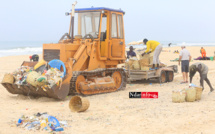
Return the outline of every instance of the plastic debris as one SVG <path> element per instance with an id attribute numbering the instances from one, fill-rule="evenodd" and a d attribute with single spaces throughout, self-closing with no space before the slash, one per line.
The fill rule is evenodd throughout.
<path id="1" fill-rule="evenodd" d="M 65 71 L 61 71 L 56 68 L 49 68 L 49 69 L 44 65 L 43 64 L 43 69 L 39 71 L 35 70 L 34 69 L 33 67 L 23 66 L 22 66 L 18 68 L 12 73 L 15 79 L 15 82 L 13 82 L 19 86 L 22 85 L 31 85 L 37 87 L 41 87 L 45 92 L 46 90 L 46 88 L 51 88 L 56 84 L 58 86 L 62 83 L 62 79 L 63 79 L 65 75 Z M 34 72 L 38 75 L 30 75 L 29 73 L 32 72 Z M 34 80 L 29 83 L 27 80 L 29 79 L 29 80 L 33 79 Z M 28 79 L 28 74 L 29 74 L 29 78 Z"/>
<path id="2" fill-rule="evenodd" d="M 195 84 L 191 83 L 190 82 L 189 87 L 197 87 Z"/>
<path id="3" fill-rule="evenodd" d="M 23 128 L 27 130 L 31 130 L 35 131 L 36 130 L 40 131 L 57 132 L 64 131 L 64 128 L 67 127 L 68 127 L 67 121 L 58 121 L 58 119 L 53 116 L 51 116 L 45 112 L 46 113 L 39 113 L 35 114 L 32 116 L 26 116 L 22 115 L 18 120 L 16 124 L 16 122 L 12 121 L 12 126 L 15 123 L 17 127 Z"/>

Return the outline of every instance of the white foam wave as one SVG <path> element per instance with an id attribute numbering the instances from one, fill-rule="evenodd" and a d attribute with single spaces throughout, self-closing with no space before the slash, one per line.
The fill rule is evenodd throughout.
<path id="1" fill-rule="evenodd" d="M 189 43 L 184 42 L 180 43 L 177 43 L 177 46 L 183 46 L 181 45 L 188 46 L 203 46 L 201 47 L 208 46 L 215 46 L 215 43 Z"/>
<path id="2" fill-rule="evenodd" d="M 20 48 L 10 49 L 0 50 L 0 57 L 8 56 L 17 55 L 28 55 L 37 54 L 41 54 L 42 52 L 42 47 L 23 47 L 25 48 Z"/>

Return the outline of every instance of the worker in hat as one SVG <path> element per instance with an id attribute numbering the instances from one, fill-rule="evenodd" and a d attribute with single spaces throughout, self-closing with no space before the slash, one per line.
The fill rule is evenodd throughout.
<path id="1" fill-rule="evenodd" d="M 205 80 L 209 86 L 210 88 L 210 92 L 213 92 L 214 90 L 208 78 L 207 77 L 208 69 L 207 65 L 206 65 L 203 63 L 198 62 L 193 64 L 190 66 L 189 74 L 190 72 L 190 83 L 192 83 L 192 79 L 196 72 L 197 71 L 199 72 L 200 76 L 200 84 L 202 87 L 204 91 L 204 85 L 203 81 Z"/>
<path id="2" fill-rule="evenodd" d="M 154 52 L 153 59 L 153 67 L 149 69 L 151 70 L 154 70 L 159 68 L 159 56 L 161 52 L 163 47 L 162 46 L 159 42 L 152 40 L 144 39 L 143 42 L 143 44 L 147 46 L 147 47 L 146 51 L 141 55 L 144 56 L 142 55 L 147 54 L 151 52 Z M 157 65 L 157 67 L 154 66 Z"/>
<path id="3" fill-rule="evenodd" d="M 206 60 L 206 52 L 204 48 L 202 47 L 201 46 L 200 52 L 202 55 L 202 59 Z"/>
<path id="4" fill-rule="evenodd" d="M 31 62 L 32 61 L 39 61 L 39 56 L 37 54 L 33 54 L 35 55 L 29 56 Z"/>
<path id="5" fill-rule="evenodd" d="M 178 63 L 179 67 L 181 62 L 181 70 L 183 77 L 183 82 L 182 80 L 181 84 L 186 83 L 188 83 L 188 79 L 189 67 L 189 62 L 191 61 L 191 57 L 190 53 L 186 48 L 184 45 L 180 47 L 182 48 L 182 49 L 179 54 L 179 59 Z"/>
<path id="6" fill-rule="evenodd" d="M 129 50 L 127 53 L 127 57 L 128 59 L 134 56 L 136 56 L 136 53 L 132 50 L 134 50 L 133 46 L 131 46 L 130 45 Z"/>

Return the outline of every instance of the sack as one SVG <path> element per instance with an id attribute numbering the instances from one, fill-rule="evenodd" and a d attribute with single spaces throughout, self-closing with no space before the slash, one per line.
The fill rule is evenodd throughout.
<path id="1" fill-rule="evenodd" d="M 140 70 L 140 68 L 139 61 L 137 60 L 133 62 L 133 69 L 136 70 Z"/>
<path id="2" fill-rule="evenodd" d="M 202 87 L 195 87 L 196 91 L 196 100 L 201 100 L 202 91 Z"/>
<path id="3" fill-rule="evenodd" d="M 172 102 L 177 103 L 185 102 L 186 92 L 184 89 L 182 90 L 173 90 L 172 93 Z"/>
<path id="4" fill-rule="evenodd" d="M 186 94 L 187 94 L 185 99 L 186 99 L 187 102 L 192 102 L 196 100 L 196 91 L 195 87 L 191 87 L 186 89 L 185 88 Z"/>
<path id="5" fill-rule="evenodd" d="M 129 61 L 125 63 L 126 69 L 128 69 L 132 70 L 133 68 L 133 66 L 132 65 L 135 60 L 129 59 Z"/>
<path id="6" fill-rule="evenodd" d="M 37 86 L 37 80 L 40 76 L 40 74 L 35 71 L 33 71 L 29 73 L 26 80 L 27 82 L 28 83 L 35 87 Z"/>

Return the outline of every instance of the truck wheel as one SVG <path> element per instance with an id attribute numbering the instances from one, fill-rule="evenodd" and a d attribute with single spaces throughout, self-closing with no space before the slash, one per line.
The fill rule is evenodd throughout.
<path id="1" fill-rule="evenodd" d="M 158 82 L 161 83 L 165 83 L 167 81 L 166 76 L 166 72 L 165 71 L 161 71 L 160 76 L 158 79 Z"/>
<path id="2" fill-rule="evenodd" d="M 173 71 L 169 71 L 168 73 L 167 71 L 167 80 L 168 82 L 172 82 L 174 78 L 174 72 Z"/>

